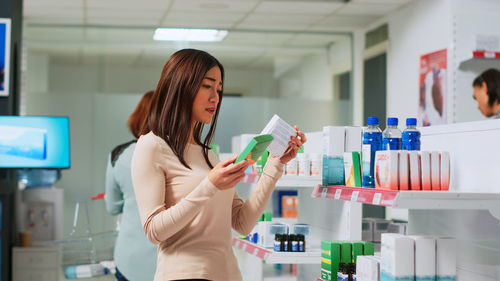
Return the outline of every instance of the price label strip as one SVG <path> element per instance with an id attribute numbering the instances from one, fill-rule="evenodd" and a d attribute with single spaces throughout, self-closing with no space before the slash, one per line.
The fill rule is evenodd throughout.
<path id="1" fill-rule="evenodd" d="M 380 205 L 382 194 L 380 193 L 375 193 L 373 197 L 373 199 L 372 204 L 375 205 Z"/>
<path id="2" fill-rule="evenodd" d="M 351 201 L 357 201 L 359 193 L 359 191 L 353 191 L 351 197 Z"/>
<path id="3" fill-rule="evenodd" d="M 328 189 L 329 188 L 324 187 L 326 188 L 323 188 L 321 195 L 322 198 L 326 198 L 327 197 Z"/>
<path id="4" fill-rule="evenodd" d="M 335 194 L 334 199 L 339 200 L 341 196 L 342 191 L 343 190 L 339 188 L 339 189 L 336 190 Z"/>

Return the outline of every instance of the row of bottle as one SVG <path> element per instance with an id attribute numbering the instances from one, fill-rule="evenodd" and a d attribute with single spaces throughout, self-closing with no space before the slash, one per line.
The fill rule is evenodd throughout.
<path id="1" fill-rule="evenodd" d="M 416 128 L 417 122 L 417 118 L 406 118 L 406 124 L 407 128 L 402 132 L 398 129 L 398 118 L 390 117 L 387 120 L 387 126 L 383 133 L 379 127 L 379 119 L 376 117 L 368 117 L 367 122 L 368 127 L 363 130 L 362 161 L 362 171 L 363 177 L 362 179 L 363 187 L 374 187 L 375 155 L 376 151 L 383 150 L 410 150 L 408 151 L 420 150 L 420 133 Z"/>
<path id="2" fill-rule="evenodd" d="M 277 252 L 305 252 L 306 250 L 306 243 L 305 236 L 301 234 L 276 234 L 275 237 L 273 250 Z"/>

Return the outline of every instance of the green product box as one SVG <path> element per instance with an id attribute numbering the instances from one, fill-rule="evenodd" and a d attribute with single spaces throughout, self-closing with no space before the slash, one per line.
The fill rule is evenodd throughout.
<path id="1" fill-rule="evenodd" d="M 324 281 L 334 281 L 331 278 L 332 275 L 331 272 L 329 272 L 323 269 L 321 269 L 321 279 Z"/>
<path id="2" fill-rule="evenodd" d="M 321 241 L 321 272 L 327 275 L 327 279 L 322 279 L 326 281 L 331 281 L 332 276 L 336 277 L 336 272 L 337 274 L 340 261 L 340 247 L 341 243 L 338 241 Z"/>
<path id="3" fill-rule="evenodd" d="M 363 243 L 361 242 L 352 242 L 352 263 L 356 264 L 357 258 L 358 256 L 363 255 Z"/>
<path id="4" fill-rule="evenodd" d="M 361 241 L 361 242 L 363 245 L 363 255 L 373 256 L 374 254 L 374 244 L 371 242 L 365 241 Z"/>
<path id="5" fill-rule="evenodd" d="M 258 159 L 266 149 L 270 145 L 273 140 L 273 136 L 269 134 L 264 134 L 266 135 L 261 135 L 254 137 L 237 158 L 234 163 L 238 163 L 246 159 L 251 165 L 255 164 Z"/>
<path id="6" fill-rule="evenodd" d="M 348 264 L 352 262 L 352 246 L 351 242 L 347 241 L 344 241 L 340 243 L 340 254 L 341 258 L 340 262 L 346 264 Z"/>
<path id="7" fill-rule="evenodd" d="M 272 221 L 272 213 L 270 212 L 264 212 L 263 215 L 263 221 Z"/>
<path id="8" fill-rule="evenodd" d="M 262 174 L 266 163 L 269 156 L 269 152 L 267 150 L 262 153 L 262 154 L 258 159 L 256 163 L 256 167 L 257 171 L 258 174 Z"/>

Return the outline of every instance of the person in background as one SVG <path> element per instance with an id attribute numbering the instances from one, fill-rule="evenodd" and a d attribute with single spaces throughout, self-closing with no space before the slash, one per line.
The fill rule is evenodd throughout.
<path id="1" fill-rule="evenodd" d="M 159 245 L 155 281 L 178 280 L 190 280 L 237 281 L 242 279 L 232 248 L 231 228 L 242 234 L 249 234 L 264 210 L 278 180 L 283 173 L 283 165 L 295 158 L 300 147 L 306 140 L 305 135 L 296 128 L 297 134 L 290 139 L 287 150 L 280 158 L 271 155 L 259 180 L 248 199 L 243 202 L 233 187 L 244 178 L 249 163 L 245 160 L 235 164 L 236 156 L 221 162 L 209 147 L 215 130 L 223 93 L 224 69 L 218 60 L 206 52 L 192 49 L 183 49 L 175 53 L 167 60 L 154 93 L 148 118 L 147 128 L 139 139 L 132 160 L 132 179 L 144 231 L 149 240 Z M 206 137 L 201 140 L 204 124 L 211 124 Z"/>
<path id="2" fill-rule="evenodd" d="M 496 119 L 500 119 L 500 71 L 493 69 L 488 69 L 475 78 L 472 84 L 473 86 L 473 98 L 477 101 L 478 107 L 481 112 L 484 116 L 489 117 L 495 116 Z"/>
<path id="3" fill-rule="evenodd" d="M 106 173 L 105 200 L 106 209 L 112 215 L 122 214 L 119 231 L 114 250 L 114 259 L 116 266 L 116 279 L 119 281 L 125 280 L 140 281 L 153 279 L 156 265 L 156 258 L 157 246 L 148 241 L 142 230 L 138 209 L 134 193 L 130 171 L 131 159 L 136 145 L 136 141 L 143 126 L 145 126 L 147 111 L 151 102 L 153 91 L 148 91 L 141 99 L 133 112 L 130 116 L 127 122 L 128 127 L 135 139 L 115 147 L 112 151 L 109 157 Z"/>

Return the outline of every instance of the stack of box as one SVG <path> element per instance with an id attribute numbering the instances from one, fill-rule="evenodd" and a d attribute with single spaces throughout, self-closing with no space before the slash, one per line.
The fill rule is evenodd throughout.
<path id="1" fill-rule="evenodd" d="M 386 233 L 382 235 L 382 243 L 380 273 L 380 280 L 456 280 L 456 241 L 454 238 L 444 237 L 422 236 L 406 236 L 398 234 L 392 234 Z"/>
<path id="2" fill-rule="evenodd" d="M 450 158 L 449 153 L 444 151 L 440 152 L 436 151 L 431 152 L 427 151 L 407 151 L 385 150 L 376 152 L 375 161 L 375 187 L 379 189 L 396 190 L 448 190 L 450 181 Z"/>
<path id="3" fill-rule="evenodd" d="M 325 281 L 337 280 L 344 281 L 352 280 L 353 276 L 355 276 L 356 268 L 356 263 L 359 256 L 374 255 L 374 248 L 373 243 L 365 241 L 321 241 L 321 279 Z"/>

